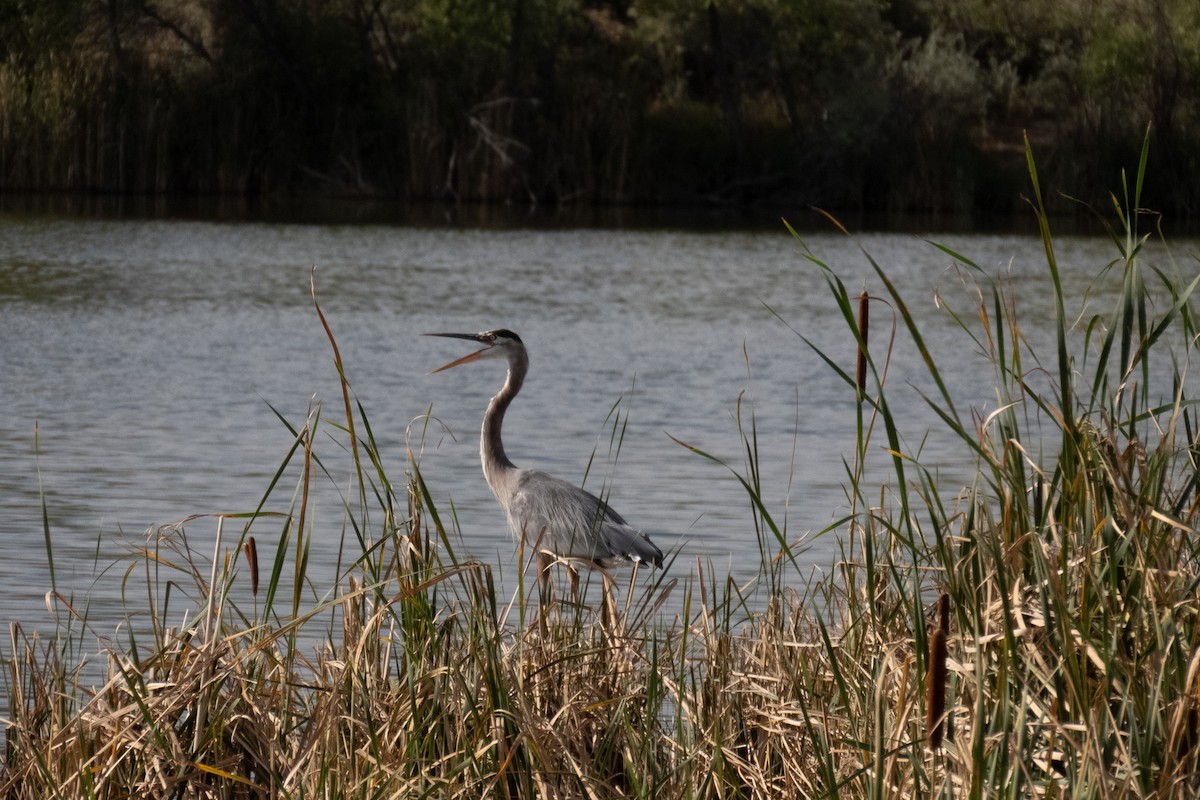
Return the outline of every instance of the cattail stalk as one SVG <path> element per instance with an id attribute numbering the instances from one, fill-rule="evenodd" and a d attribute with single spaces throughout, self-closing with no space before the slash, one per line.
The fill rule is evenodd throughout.
<path id="1" fill-rule="evenodd" d="M 866 350 L 869 334 L 869 295 L 864 289 L 859 298 L 859 332 L 862 342 L 857 352 L 856 369 L 856 382 L 860 398 L 865 394 L 866 384 Z"/>

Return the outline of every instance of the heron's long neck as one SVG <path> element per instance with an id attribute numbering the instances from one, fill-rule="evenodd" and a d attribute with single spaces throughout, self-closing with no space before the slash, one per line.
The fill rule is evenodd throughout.
<path id="1" fill-rule="evenodd" d="M 528 361 L 521 353 L 509 359 L 507 377 L 504 386 L 491 400 L 484 416 L 481 437 L 481 457 L 485 478 L 496 496 L 503 501 L 511 493 L 502 489 L 518 468 L 506 457 L 501 435 L 501 430 L 505 412 L 520 390 L 527 373 Z"/>

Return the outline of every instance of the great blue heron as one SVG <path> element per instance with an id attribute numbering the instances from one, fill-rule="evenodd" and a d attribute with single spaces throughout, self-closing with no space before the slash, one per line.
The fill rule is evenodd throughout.
<path id="1" fill-rule="evenodd" d="M 578 591 L 578 565 L 598 568 L 607 580 L 606 568 L 630 562 L 648 562 L 661 568 L 664 554 L 644 533 L 632 527 L 603 501 L 585 490 L 537 470 L 517 468 L 506 456 L 501 437 L 501 429 L 505 412 L 520 390 L 528 370 L 528 354 L 518 335 L 504 328 L 480 333 L 432 333 L 427 335 L 471 340 L 485 345 L 482 349 L 454 361 L 433 372 L 438 372 L 476 360 L 505 359 L 508 367 L 507 378 L 501 390 L 491 399 L 484 416 L 481 434 L 481 459 L 485 479 L 506 514 L 511 533 L 538 553 L 539 584 L 546 587 L 547 571 L 555 559 L 567 566 L 573 593 Z"/>

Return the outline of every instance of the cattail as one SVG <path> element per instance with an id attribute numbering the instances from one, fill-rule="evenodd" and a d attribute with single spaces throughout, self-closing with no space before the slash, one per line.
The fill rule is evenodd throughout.
<path id="1" fill-rule="evenodd" d="M 251 588 L 252 596 L 256 597 L 259 585 L 259 575 L 257 551 L 255 538 L 251 535 L 243 544 L 243 548 L 247 561 L 250 572 Z"/>
<path id="2" fill-rule="evenodd" d="M 941 747 L 945 731 L 945 722 L 943 718 L 945 710 L 947 670 L 947 638 L 949 634 L 950 616 L 950 596 L 944 592 L 939 595 L 937 603 L 938 627 L 933 630 L 930 636 L 927 681 L 927 698 L 926 739 L 929 749 L 936 750 Z"/>
<path id="3" fill-rule="evenodd" d="M 926 745 L 932 750 L 940 749 L 943 740 L 944 728 L 945 696 L 947 673 L 947 654 L 946 633 L 940 627 L 933 630 L 929 640 L 929 650 L 927 690 Z"/>
<path id="4" fill-rule="evenodd" d="M 865 289 L 859 296 L 859 331 L 862 342 L 857 354 L 856 371 L 856 382 L 860 397 L 865 393 L 866 385 L 866 346 L 869 334 L 869 296 Z"/>

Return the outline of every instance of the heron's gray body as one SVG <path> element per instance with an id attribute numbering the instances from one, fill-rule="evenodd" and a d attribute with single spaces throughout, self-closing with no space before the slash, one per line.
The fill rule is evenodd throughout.
<path id="1" fill-rule="evenodd" d="M 564 561 L 573 573 L 573 563 L 604 568 L 631 562 L 648 562 L 662 567 L 663 554 L 644 533 L 632 527 L 602 500 L 589 492 L 537 470 L 517 468 L 507 457 L 500 436 L 505 412 L 521 388 L 528 368 L 527 353 L 519 337 L 506 329 L 477 334 L 431 334 L 474 340 L 485 344 L 485 348 L 440 368 L 445 369 L 477 359 L 504 358 L 509 366 L 505 384 L 491 400 L 485 413 L 481 433 L 481 460 L 486 481 L 507 515 L 508 524 L 513 535 L 540 554 Z"/>
<path id="2" fill-rule="evenodd" d="M 562 559 L 605 567 L 617 566 L 630 561 L 661 564 L 662 553 L 644 533 L 632 527 L 606 503 L 587 491 L 538 470 L 519 469 L 512 473 L 515 491 L 493 491 L 506 513 L 510 529 L 515 536 L 524 538 L 528 545 Z"/>

